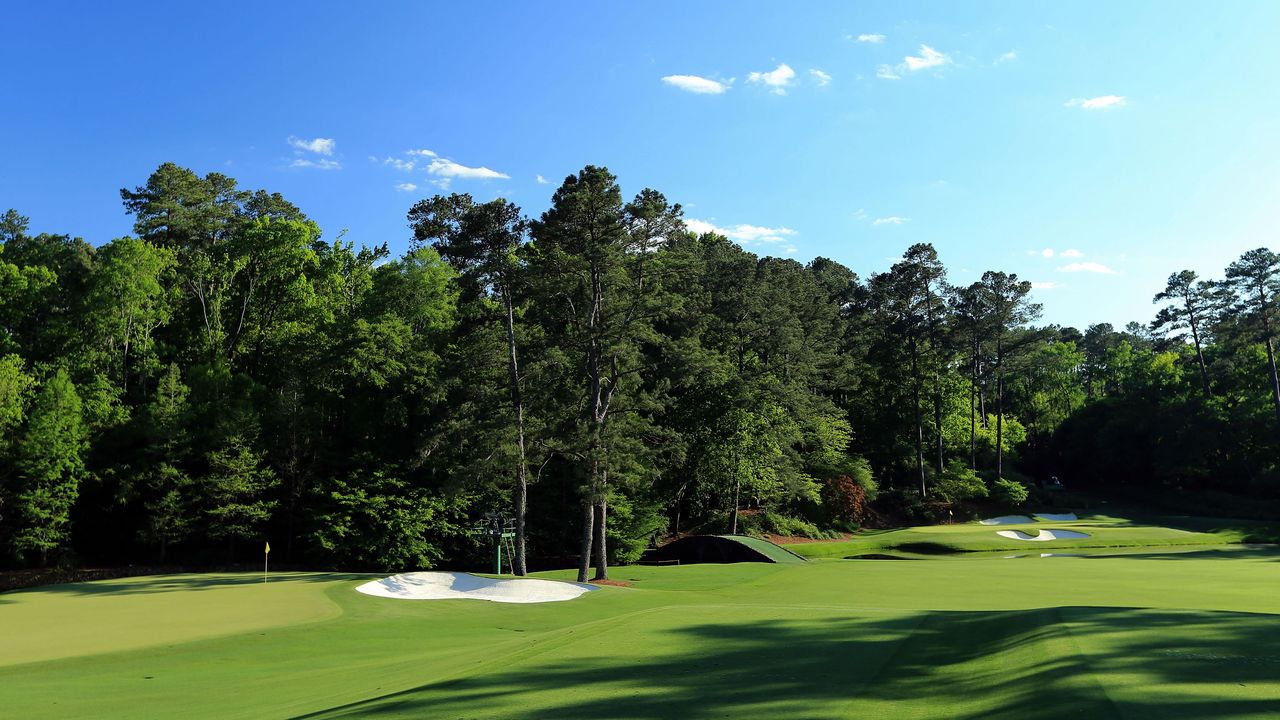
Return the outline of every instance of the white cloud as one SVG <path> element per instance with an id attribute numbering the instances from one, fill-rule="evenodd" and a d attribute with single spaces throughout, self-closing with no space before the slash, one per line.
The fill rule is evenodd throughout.
<path id="1" fill-rule="evenodd" d="M 762 83 L 772 88 L 774 93 L 780 95 L 785 95 L 787 87 L 795 77 L 795 71 L 784 63 L 771 71 L 765 72 L 751 72 L 748 77 L 748 81 L 755 83 Z"/>
<path id="2" fill-rule="evenodd" d="M 995 60 L 995 64 L 1001 64 L 1001 63 L 1014 61 L 1018 59 L 1018 55 L 1015 49 L 1002 54 Z"/>
<path id="3" fill-rule="evenodd" d="M 832 78 L 828 73 L 818 69 L 810 69 L 809 74 L 813 77 L 820 87 L 828 85 Z"/>
<path id="4" fill-rule="evenodd" d="M 722 94 L 728 90 L 731 83 L 725 83 L 694 75 L 669 75 L 661 78 L 662 82 L 684 91 L 699 94 Z"/>
<path id="5" fill-rule="evenodd" d="M 289 167 L 304 168 L 315 168 L 323 170 L 331 170 L 340 169 L 341 165 L 339 162 L 322 158 L 313 161 L 305 158 L 295 158 Z"/>
<path id="6" fill-rule="evenodd" d="M 1068 107 L 1078 107 L 1088 110 L 1100 110 L 1121 107 L 1126 105 L 1127 101 L 1125 96 L 1112 95 L 1105 95 L 1091 98 L 1075 98 L 1064 104 Z"/>
<path id="7" fill-rule="evenodd" d="M 510 179 L 509 175 L 484 167 L 468 167 L 447 159 L 437 158 L 431 161 L 427 168 L 427 172 L 440 178 L 451 179 L 455 178 L 468 179 Z"/>
<path id="8" fill-rule="evenodd" d="M 1039 252 L 1043 257 L 1050 258 L 1054 256 L 1054 250 L 1050 248 L 1046 248 Z"/>
<path id="9" fill-rule="evenodd" d="M 907 222 L 911 219 L 898 216 L 889 216 L 874 219 L 872 222 L 872 226 L 889 225 L 901 225 L 906 222 Z"/>
<path id="10" fill-rule="evenodd" d="M 1057 268 L 1058 272 L 1084 272 L 1100 274 L 1117 274 L 1116 271 L 1107 266 L 1097 262 L 1088 261 L 1071 263 Z"/>
<path id="11" fill-rule="evenodd" d="M 418 186 L 412 183 L 402 183 L 395 186 L 398 191 L 411 192 L 417 190 Z"/>
<path id="12" fill-rule="evenodd" d="M 330 138 L 316 138 L 308 140 L 291 136 L 286 140 L 290 145 L 298 150 L 310 152 L 325 156 L 331 156 L 335 148 L 336 142 Z"/>
<path id="13" fill-rule="evenodd" d="M 920 49 L 920 56 L 908 56 L 904 58 L 904 63 L 898 67 L 913 72 L 945 65 L 951 62 L 950 57 L 944 53 L 940 52 L 929 46 L 921 44 Z"/>
<path id="14" fill-rule="evenodd" d="M 413 149 L 406 151 L 406 154 L 412 156 L 416 156 L 428 158 L 434 158 L 438 157 L 437 153 L 428 149 Z"/>
<path id="15" fill-rule="evenodd" d="M 897 80 L 901 77 L 891 65 L 883 64 L 878 66 L 876 76 L 881 79 Z"/>
<path id="16" fill-rule="evenodd" d="M 784 227 L 773 228 L 746 224 L 741 224 L 725 227 L 721 227 L 709 222 L 697 219 L 687 218 L 685 222 L 686 227 L 691 231 L 698 234 L 713 232 L 722 235 L 743 245 L 754 244 L 778 244 L 786 242 L 786 238 L 794 236 L 798 234 L 795 230 Z"/>
<path id="17" fill-rule="evenodd" d="M 1084 254 L 1078 250 L 1073 248 L 1068 248 L 1070 249 L 1065 250 L 1060 253 L 1060 257 L 1069 258 L 1080 258 L 1084 256 Z"/>
<path id="18" fill-rule="evenodd" d="M 536 177 L 536 182 L 541 185 L 549 184 L 550 181 L 543 176 L 539 174 Z"/>
<path id="19" fill-rule="evenodd" d="M 1033 289 L 1055 289 L 1061 287 L 1059 283 L 1051 281 L 1045 281 L 1041 282 L 1033 281 L 1031 285 Z"/>
<path id="20" fill-rule="evenodd" d="M 788 246 L 783 252 L 786 254 L 795 254 L 799 250 L 793 246 Z"/>
<path id="21" fill-rule="evenodd" d="M 403 160 L 398 158 L 388 157 L 383 160 L 383 165 L 389 165 L 399 170 L 408 172 L 413 170 L 415 166 L 415 162 L 412 160 Z"/>
<path id="22" fill-rule="evenodd" d="M 885 41 L 886 37 L 885 35 L 876 33 L 862 33 L 853 38 L 856 42 L 876 44 L 881 44 Z"/>

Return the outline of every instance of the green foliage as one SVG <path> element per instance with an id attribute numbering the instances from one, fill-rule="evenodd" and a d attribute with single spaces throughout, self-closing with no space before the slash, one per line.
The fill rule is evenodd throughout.
<path id="1" fill-rule="evenodd" d="M 273 469 L 264 466 L 262 455 L 253 449 L 241 435 L 233 435 L 207 456 L 208 474 L 201 478 L 201 491 L 206 499 L 205 516 L 209 537 L 235 541 L 261 537 L 263 527 L 278 503 L 266 494 L 279 483 Z"/>
<path id="2" fill-rule="evenodd" d="M 1018 507 L 1025 503 L 1029 495 L 1028 487 L 1019 482 L 1005 478 L 998 478 L 993 482 L 992 496 L 1004 506 L 1012 508 Z"/>
<path id="3" fill-rule="evenodd" d="M 393 571 L 403 571 L 432 568 L 443 559 L 445 543 L 467 534 L 462 523 L 468 500 L 465 496 L 443 496 L 415 486 L 388 471 L 378 470 L 366 475 L 354 475 L 348 479 L 337 481 L 328 495 L 326 509 L 317 515 L 313 539 L 338 566 Z"/>
<path id="4" fill-rule="evenodd" d="M 933 494 L 945 502 L 952 503 L 986 497 L 988 496 L 988 489 L 985 483 L 977 473 L 958 460 L 952 460 L 948 465 L 946 471 L 935 480 L 932 489 Z"/>
<path id="5" fill-rule="evenodd" d="M 81 412 L 81 403 L 75 387 L 64 370 L 59 370 L 44 383 L 33 404 L 27 429 L 18 450 L 19 487 L 16 497 L 20 525 L 12 540 L 14 552 L 23 559 L 37 553 L 42 564 L 50 552 L 63 546 L 68 538 L 72 507 L 75 503 L 85 471 L 83 454 L 86 448 L 86 433 Z"/>

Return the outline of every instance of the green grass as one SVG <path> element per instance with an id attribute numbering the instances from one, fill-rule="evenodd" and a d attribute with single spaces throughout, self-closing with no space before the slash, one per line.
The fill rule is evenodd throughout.
<path id="1" fill-rule="evenodd" d="M 305 574 L 278 576 L 264 587 L 257 575 L 136 578 L 0 594 L 0 716 L 28 718 L 112 717 L 321 718 L 847 718 L 1275 718 L 1280 711 L 1280 554 L 1262 548 L 1223 552 L 1010 560 L 988 554 L 914 562 L 821 560 L 808 563 L 616 568 L 614 577 L 633 586 L 603 588 L 571 602 L 513 606 L 469 601 L 398 601 L 354 593 L 364 576 Z M 569 570 L 543 576 L 569 579 Z"/>
<path id="2" fill-rule="evenodd" d="M 1145 518 L 1146 524 L 1124 518 L 1098 514 L 1084 516 L 1078 521 L 1041 521 L 1025 524 L 990 526 L 973 523 L 905 528 L 888 531 L 872 531 L 859 534 L 846 541 L 802 543 L 788 546 L 792 551 L 809 558 L 847 558 L 863 554 L 899 551 L 913 552 L 1041 552 L 1055 550 L 1142 547 L 1211 546 L 1243 542 L 1268 531 L 1265 526 L 1204 518 Z M 996 530 L 1020 530 L 1035 535 L 1039 530 L 1052 528 L 1072 530 L 1091 535 L 1086 539 L 1032 542 L 1000 537 Z"/>
<path id="3" fill-rule="evenodd" d="M 805 557 L 793 551 L 766 540 L 749 536 L 737 535 L 722 535 L 720 537 L 740 543 L 763 555 L 776 563 L 798 563 L 805 562 Z"/>

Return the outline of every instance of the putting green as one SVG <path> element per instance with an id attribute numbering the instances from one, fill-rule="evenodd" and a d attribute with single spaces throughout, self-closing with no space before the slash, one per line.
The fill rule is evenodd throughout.
<path id="1" fill-rule="evenodd" d="M 613 575 L 632 587 L 606 587 L 570 602 L 520 605 L 450 601 L 411 602 L 360 595 L 353 588 L 370 576 L 298 575 L 262 588 L 252 577 L 226 576 L 211 588 L 195 584 L 196 578 L 145 578 L 0 594 L 0 705 L 5 716 L 19 717 L 418 718 L 1059 718 L 1273 718 L 1280 714 L 1280 554 L 1266 548 L 1226 552 L 1012 560 L 989 556 L 910 562 L 823 560 L 809 563 L 618 567 Z M 57 660 L 12 649 L 52 644 L 61 647 Z M 276 614 L 276 602 L 299 606 L 293 619 Z M 154 631 L 158 614 L 184 620 Z M 252 627 L 231 621 L 242 614 L 254 618 Z M 542 576 L 568 579 L 569 571 Z"/>
<path id="2" fill-rule="evenodd" d="M 1006 551 L 1017 552 L 1097 548 L 1208 546 L 1242 542 L 1252 534 L 1269 532 L 1269 528 L 1241 528 L 1224 521 L 1216 524 L 1205 522 L 1187 523 L 1188 529 L 1149 524 L 1140 524 L 1128 519 L 1103 515 L 1090 515 L 1075 521 L 1041 521 L 1029 523 L 991 526 L 972 523 L 904 528 L 886 531 L 871 531 L 846 541 L 809 542 L 789 545 L 788 549 L 808 558 L 849 558 L 863 554 L 896 551 L 929 553 Z M 1087 534 L 1088 538 L 1032 542 L 1002 537 L 997 532 L 1019 530 L 1033 536 L 1046 529 L 1070 530 Z"/>

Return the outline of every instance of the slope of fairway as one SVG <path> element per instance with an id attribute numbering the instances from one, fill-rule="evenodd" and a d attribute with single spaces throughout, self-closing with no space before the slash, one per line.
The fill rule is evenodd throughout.
<path id="1" fill-rule="evenodd" d="M 139 577 L 54 586 L 0 594 L 0 627 L 4 628 L 0 651 L 0 666 L 184 642 L 198 638 L 234 634 L 318 620 L 340 614 L 340 608 L 316 588 L 337 582 L 341 575 L 282 572 L 264 584 L 262 575 L 222 574 Z"/>
<path id="2" fill-rule="evenodd" d="M 721 535 L 720 537 L 740 543 L 763 555 L 776 563 L 802 563 L 806 561 L 804 557 L 788 549 L 766 540 L 749 536 L 739 535 Z"/>
<path id="3" fill-rule="evenodd" d="M 321 620 L 105 653 L 93 634 L 148 595 L 140 586 L 114 597 L 120 605 L 52 616 L 28 612 L 18 624 L 11 613 L 39 597 L 35 592 L 0 595 L 0 624 L 7 639 L 31 648 L 56 631 L 71 658 L 0 666 L 0 707 L 11 717 L 173 717 L 262 718 L 310 717 L 575 718 L 953 718 L 1162 717 L 1265 718 L 1280 715 L 1280 597 L 1273 591 L 1280 576 L 1280 554 L 1259 549 L 1227 555 L 1006 560 L 995 557 L 917 562 L 852 561 L 616 568 L 614 576 L 632 587 L 606 587 L 568 603 L 513 605 L 459 601 L 396 603 L 354 592 L 363 578 L 305 576 L 289 581 L 292 603 L 336 603 L 342 614 Z M 166 592 L 168 613 L 197 618 L 203 590 Z M 68 596 L 89 604 L 105 594 L 86 588 Z M 169 578 L 138 579 L 163 588 Z M 542 576 L 569 579 L 567 571 Z"/>
<path id="4" fill-rule="evenodd" d="M 1127 519 L 1093 514 L 1074 521 L 1056 520 L 994 526 L 975 523 L 913 527 L 887 531 L 873 531 L 855 536 L 847 541 L 800 543 L 788 547 L 807 558 L 842 558 L 887 551 L 943 552 L 1026 551 L 1028 542 L 1003 536 L 999 533 L 1020 531 L 1034 537 L 1044 530 L 1063 530 L 1087 534 L 1088 538 L 1069 538 L 1035 543 L 1038 549 L 1158 547 L 1222 545 L 1242 541 L 1248 533 L 1232 529 L 1222 529 L 1206 532 L 1135 523 Z"/>

